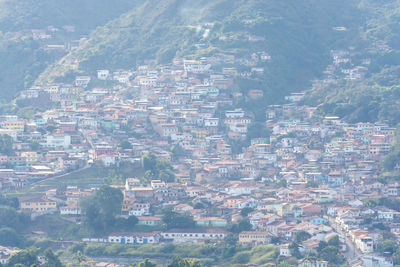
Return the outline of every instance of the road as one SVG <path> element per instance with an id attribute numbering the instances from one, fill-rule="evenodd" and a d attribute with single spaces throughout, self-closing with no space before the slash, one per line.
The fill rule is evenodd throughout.
<path id="1" fill-rule="evenodd" d="M 28 186 L 32 187 L 45 181 L 47 181 L 62 178 L 62 177 L 82 171 L 91 167 L 92 166 L 86 163 L 87 164 L 83 167 L 70 172 L 64 173 L 60 175 L 52 176 L 42 179 L 39 181 L 33 182 L 35 183 L 30 183 Z"/>
<path id="2" fill-rule="evenodd" d="M 87 169 L 91 167 L 91 166 L 87 161 L 83 167 L 69 172 L 58 175 L 47 177 L 45 178 L 29 184 L 25 187 L 32 187 L 41 183 L 52 180 L 59 179 L 72 174 L 80 172 Z M 93 143 L 90 137 L 86 137 L 86 141 L 89 145 L 91 150 L 92 149 L 94 148 Z M 82 135 L 84 134 L 80 131 Z"/>
<path id="3" fill-rule="evenodd" d="M 330 225 L 331 225 L 333 229 L 337 232 L 340 238 L 345 241 L 346 247 L 346 251 L 344 252 L 344 256 L 345 256 L 347 260 L 352 261 L 357 259 L 361 257 L 362 254 L 361 254 L 355 246 L 351 239 L 347 237 L 346 233 L 342 231 L 342 229 L 338 226 L 333 218 L 329 218 Z"/>

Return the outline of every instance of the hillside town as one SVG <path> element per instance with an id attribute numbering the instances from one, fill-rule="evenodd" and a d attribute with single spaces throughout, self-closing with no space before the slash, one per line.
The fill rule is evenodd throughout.
<path id="1" fill-rule="evenodd" d="M 246 221 L 250 226 L 235 233 L 239 244 L 249 245 L 264 244 L 276 244 L 282 257 L 293 256 L 292 242 L 305 235 L 294 251 L 302 255 L 317 254 L 320 244 L 339 236 L 340 252 L 352 266 L 393 266 L 392 259 L 378 251 L 383 231 L 389 232 L 400 242 L 400 212 L 387 205 L 371 203 L 371 199 L 400 199 L 400 184 L 386 184 L 380 175 L 380 163 L 390 151 L 395 135 L 395 129 L 383 123 L 347 123 L 336 117 L 318 117 L 317 108 L 303 104 L 304 93 L 293 93 L 285 97 L 285 103 L 265 106 L 265 120 L 261 121 L 244 107 L 264 97 L 261 88 L 238 89 L 235 85 L 236 77 L 256 77 L 264 72 L 263 64 L 267 64 L 272 58 L 266 51 L 239 57 L 229 54 L 218 54 L 198 60 L 177 59 L 170 65 L 156 65 L 150 62 L 133 70 L 98 70 L 96 75 L 77 76 L 73 84 L 58 83 L 36 86 L 21 92 L 17 101 L 20 106 L 35 105 L 49 107 L 27 119 L 14 115 L 0 116 L 1 153 L 0 188 L 2 193 L 22 192 L 34 185 L 49 179 L 62 181 L 63 176 L 98 166 L 105 168 L 116 168 L 122 164 L 129 164 L 141 168 L 143 157 L 154 156 L 157 160 L 171 164 L 173 174 L 164 171 L 157 178 L 133 174 L 119 183 L 111 183 L 111 187 L 120 188 L 124 195 L 121 217 L 136 216 L 139 225 L 147 226 L 147 232 L 116 232 L 100 238 L 88 236 L 83 242 L 133 244 L 224 242 L 231 235 L 230 226 Z M 100 185 L 86 184 L 86 186 L 69 185 L 63 189 L 54 187 L 34 196 L 24 192 L 19 199 L 19 209 L 34 219 L 45 214 L 58 214 L 66 220 L 81 223 L 81 201 L 94 194 Z M 326 69 L 327 79 L 315 82 L 314 87 L 328 83 L 337 75 L 344 75 L 350 79 L 362 79 L 369 62 L 366 58 L 363 64 L 349 67 L 349 51 L 332 51 L 332 64 Z M 194 228 L 163 229 L 163 218 L 159 211 L 169 207 L 173 212 L 190 216 L 194 222 Z M 326 261 L 304 261 L 298 266 L 328 266 Z M 250 73 L 235 67 L 226 67 L 237 64 L 252 68 Z M 41 32 L 32 32 L 38 38 L 43 38 Z M 400 170 L 400 161 L 395 168 Z"/>

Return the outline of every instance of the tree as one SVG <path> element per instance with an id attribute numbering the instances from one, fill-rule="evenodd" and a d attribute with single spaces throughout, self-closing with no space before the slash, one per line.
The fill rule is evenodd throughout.
<path id="1" fill-rule="evenodd" d="M 238 223 L 228 226 L 228 231 L 232 232 L 233 233 L 239 233 L 243 231 L 248 231 L 252 229 L 252 226 L 248 219 L 243 219 L 238 222 Z"/>
<path id="2" fill-rule="evenodd" d="M 48 267 L 62 267 L 64 266 L 56 255 L 55 255 L 51 249 L 47 249 L 44 253 L 45 259 L 46 257 L 47 263 L 43 266 Z"/>
<path id="3" fill-rule="evenodd" d="M 182 214 L 171 211 L 166 211 L 168 212 L 165 212 L 162 218 L 163 221 L 166 225 L 167 229 L 178 228 L 190 228 L 194 227 L 194 223 L 193 218 L 192 216 L 186 214 Z"/>
<path id="4" fill-rule="evenodd" d="M 300 244 L 304 241 L 309 239 L 311 236 L 312 235 L 305 231 L 300 231 L 296 233 L 295 240 L 296 243 Z"/>
<path id="5" fill-rule="evenodd" d="M 172 156 L 173 160 L 177 160 L 181 157 L 184 157 L 186 155 L 186 151 L 179 145 L 175 145 L 171 147 Z"/>
<path id="6" fill-rule="evenodd" d="M 19 265 L 26 266 L 30 266 L 38 263 L 37 256 L 38 258 L 39 249 L 37 248 L 31 247 L 12 255 L 9 259 L 6 266 L 9 267 L 13 267 Z"/>
<path id="7" fill-rule="evenodd" d="M 332 246 L 328 246 L 324 248 L 319 255 L 322 259 L 327 261 L 330 263 L 334 264 L 338 264 L 342 262 L 342 258 L 338 255 L 339 249 L 336 247 Z"/>
<path id="8" fill-rule="evenodd" d="M 133 148 L 132 144 L 128 141 L 125 140 L 120 143 L 120 147 L 123 149 L 131 149 Z"/>
<path id="9" fill-rule="evenodd" d="M 232 234 L 228 234 L 224 239 L 224 243 L 228 246 L 236 246 L 236 245 L 238 241 L 238 237 L 236 235 Z"/>
<path id="10" fill-rule="evenodd" d="M 299 259 L 300 257 L 301 259 L 301 254 L 299 250 L 299 245 L 295 242 L 294 242 L 290 244 L 289 247 L 292 257 L 293 256 Z"/>
<path id="11" fill-rule="evenodd" d="M 0 245 L 3 246 L 10 246 L 17 247 L 19 246 L 21 242 L 21 238 L 17 232 L 14 229 L 10 228 L 1 228 L 0 231 Z"/>
<path id="12" fill-rule="evenodd" d="M 142 165 L 145 171 L 145 176 L 149 179 L 155 178 L 167 182 L 173 182 L 175 179 L 175 175 L 173 171 L 173 169 L 170 163 L 165 161 L 160 161 L 152 154 L 145 154 L 147 155 L 143 155 L 141 159 Z"/>
<path id="13" fill-rule="evenodd" d="M 247 215 L 255 210 L 254 209 L 249 207 L 247 207 L 243 208 L 240 212 L 241 216 L 245 217 L 249 216 Z"/>
<path id="14" fill-rule="evenodd" d="M 84 219 L 87 225 L 96 231 L 103 231 L 109 228 L 114 225 L 116 216 L 121 214 L 123 195 L 120 189 L 109 187 L 111 186 L 102 186 L 94 195 L 82 201 L 81 205 L 82 211 L 84 215 Z"/>
<path id="15" fill-rule="evenodd" d="M 320 241 L 317 249 L 318 253 L 320 253 L 324 248 L 328 246 L 328 243 L 324 241 Z"/>
<path id="16" fill-rule="evenodd" d="M 0 206 L 0 219 L 1 217 L 0 223 L 0 227 L 9 227 L 18 230 L 22 229 L 27 226 L 26 225 L 30 223 L 30 218 L 28 215 L 21 213 L 17 212 L 14 208 L 7 206 Z"/>
<path id="17" fill-rule="evenodd" d="M 245 264 L 249 262 L 251 256 L 250 252 L 246 251 L 240 251 L 242 252 L 238 252 L 233 258 L 233 262 L 241 264 Z"/>
<path id="18" fill-rule="evenodd" d="M 0 135 L 0 154 L 11 155 L 15 154 L 12 146 L 13 144 L 13 140 L 11 136 L 7 135 Z"/>
<path id="19" fill-rule="evenodd" d="M 318 183 L 314 181 L 309 181 L 306 183 L 306 187 L 309 188 L 318 188 Z"/>
<path id="20" fill-rule="evenodd" d="M 264 123 L 260 122 L 254 122 L 248 126 L 247 137 L 248 140 L 250 140 L 254 138 L 269 138 L 270 134 L 270 132 L 268 128 L 266 127 Z"/>
<path id="21" fill-rule="evenodd" d="M 340 242 L 339 237 L 340 236 L 336 235 L 335 236 L 329 239 L 327 244 L 329 245 L 327 246 L 333 246 L 337 248 L 340 248 Z"/>
<path id="22" fill-rule="evenodd" d="M 284 179 L 280 180 L 280 181 L 276 183 L 276 187 L 279 188 L 284 187 L 282 188 L 286 188 L 287 187 L 287 183 L 286 179 Z"/>
<path id="23" fill-rule="evenodd" d="M 159 266 L 159 265 L 153 262 L 148 259 L 146 259 L 138 263 L 136 263 L 130 264 L 130 267 L 155 267 Z"/>
<path id="24" fill-rule="evenodd" d="M 400 249 L 399 247 L 393 255 L 392 254 L 393 260 L 393 264 L 398 265 L 396 264 L 400 264 Z"/>
<path id="25" fill-rule="evenodd" d="M 202 267 L 202 265 L 199 260 L 193 259 L 186 259 L 175 256 L 167 265 L 167 267 Z"/>
<path id="26" fill-rule="evenodd" d="M 86 260 L 86 258 L 84 254 L 80 251 L 77 251 L 73 256 L 73 261 L 77 263 L 78 265 L 79 267 L 80 265 L 80 263 Z"/>
<path id="27" fill-rule="evenodd" d="M 138 223 L 138 219 L 137 217 L 132 215 L 127 218 L 117 218 L 115 222 L 115 228 L 121 230 L 128 231 L 132 231 L 132 228 Z"/>
<path id="28" fill-rule="evenodd" d="M 32 141 L 31 143 L 30 141 L 30 146 L 33 151 L 36 151 L 40 149 L 41 148 L 41 144 L 40 143 L 36 141 Z"/>
<path id="29" fill-rule="evenodd" d="M 387 240 L 382 241 L 378 246 L 378 251 L 382 253 L 389 253 L 391 255 L 396 251 L 398 247 L 397 242 L 396 240 L 387 239 Z"/>
<path id="30" fill-rule="evenodd" d="M 151 154 L 146 154 L 141 157 L 142 166 L 145 171 L 149 171 L 153 174 L 154 174 L 157 162 L 155 155 Z"/>
<path id="31" fill-rule="evenodd" d="M 19 207 L 19 201 L 17 197 L 5 197 L 1 195 L 0 196 L 0 205 L 8 206 L 14 208 L 14 209 L 18 209 Z"/>

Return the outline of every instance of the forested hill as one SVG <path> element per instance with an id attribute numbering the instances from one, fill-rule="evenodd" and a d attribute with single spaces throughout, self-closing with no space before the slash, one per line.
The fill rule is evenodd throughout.
<path id="1" fill-rule="evenodd" d="M 98 26 L 102 26 L 110 20 L 118 17 L 129 10 L 144 2 L 146 0 L 119 0 L 115 1 L 111 0 L 44 0 L 0 0 L 0 29 L 3 33 L 10 32 L 15 32 L 23 30 L 40 29 L 50 26 L 61 27 L 66 25 L 75 26 L 79 32 L 89 32 Z"/>
<path id="2" fill-rule="evenodd" d="M 5 103 L 13 99 L 17 92 L 30 87 L 38 76 L 51 64 L 63 56 L 63 52 L 45 51 L 45 44 L 52 44 L 63 45 L 72 40 L 77 40 L 93 31 L 96 27 L 101 26 L 140 4 L 145 0 L 67 0 L 0 0 L 0 103 Z M 53 36 L 51 40 L 33 39 L 32 30 L 44 30 Z M 66 26 L 73 30 L 67 31 L 62 28 Z M 52 29 L 57 32 L 51 32 L 48 28 Z"/>
<path id="3" fill-rule="evenodd" d="M 371 64 L 364 80 L 350 82 L 338 78 L 336 82 L 313 91 L 308 101 L 320 105 L 320 113 L 325 115 L 332 114 L 345 117 L 352 121 L 387 120 L 396 109 L 378 111 L 367 116 L 357 108 L 360 88 L 366 88 L 371 97 L 364 101 L 384 102 L 387 96 L 391 97 L 390 107 L 395 107 L 397 98 L 397 93 L 381 93 L 396 86 L 397 81 L 378 82 L 376 87 L 370 86 L 377 77 L 391 73 L 391 77 L 396 77 L 398 70 L 396 61 L 400 45 L 399 36 L 399 20 L 400 0 L 282 0 L 278 1 L 268 0 L 115 0 L 69 0 L 0 0 L 0 95 L 4 102 L 14 98 L 17 92 L 38 83 L 43 84 L 79 74 L 94 75 L 97 69 L 118 69 L 133 68 L 149 60 L 159 63 L 168 63 L 175 57 L 195 58 L 220 52 L 234 54 L 238 58 L 250 58 L 253 53 L 266 52 L 272 58 L 258 65 L 264 70 L 262 74 L 236 80 L 236 84 L 241 90 L 260 89 L 264 90 L 264 98 L 250 106 L 259 111 L 268 104 L 280 102 L 287 93 L 308 89 L 313 79 L 322 79 L 324 70 L 331 62 L 331 51 L 353 49 L 358 59 L 371 57 Z M 88 39 L 76 49 L 63 54 L 45 51 L 45 44 L 67 44 L 73 39 L 79 40 L 85 35 Z M 51 34 L 57 37 L 50 41 L 32 40 L 32 29 L 55 29 L 60 30 Z M 387 46 L 388 50 L 366 55 L 371 48 Z M 240 72 L 250 72 L 252 67 L 242 63 L 238 68 Z M 73 26 L 74 32 L 66 30 L 65 26 Z"/>
<path id="4" fill-rule="evenodd" d="M 328 62 L 330 50 L 334 47 L 346 47 L 354 41 L 358 42 L 358 31 L 363 22 L 363 17 L 357 5 L 359 1 L 349 1 L 285 0 L 279 1 L 257 0 L 210 0 L 192 1 L 170 0 L 148 0 L 141 6 L 126 13 L 119 18 L 95 30 L 90 36 L 89 41 L 58 64 L 51 66 L 41 77 L 41 82 L 67 73 L 70 69 L 65 63 L 78 61 L 80 69 L 86 73 L 97 69 L 108 68 L 114 69 L 131 67 L 142 63 L 147 59 L 154 59 L 160 63 L 170 62 L 174 56 L 198 57 L 219 52 L 234 53 L 239 56 L 264 51 L 271 55 L 272 60 L 264 65 L 264 75 L 255 81 L 244 81 L 245 86 L 264 90 L 267 101 L 273 101 L 289 92 L 306 88 L 312 78 L 318 77 Z M 333 30 L 338 26 L 344 26 L 348 29 L 345 33 Z"/>
<path id="5" fill-rule="evenodd" d="M 364 79 L 356 80 L 337 79 L 334 83 L 329 84 L 312 91 L 306 103 L 315 105 L 319 104 L 318 112 L 322 115 L 336 115 L 350 122 L 386 122 L 394 126 L 400 122 L 399 114 L 400 110 L 400 15 L 400 0 L 391 1 L 381 0 L 375 1 L 369 0 L 360 2 L 359 7 L 365 14 L 365 22 L 360 30 L 360 36 L 364 42 L 362 47 L 358 47 L 358 51 L 353 52 L 353 58 L 355 62 L 360 61 L 360 58 L 368 58 L 370 62 Z"/>

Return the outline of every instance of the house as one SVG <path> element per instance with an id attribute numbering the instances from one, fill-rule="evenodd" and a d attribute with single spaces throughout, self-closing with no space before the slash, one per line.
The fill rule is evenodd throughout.
<path id="1" fill-rule="evenodd" d="M 151 186 L 153 189 L 164 188 L 166 185 L 166 183 L 160 180 L 152 180 L 151 182 Z"/>
<path id="2" fill-rule="evenodd" d="M 385 207 L 379 207 L 374 210 L 377 210 L 378 218 L 382 220 L 389 221 L 393 220 L 395 211 L 393 211 Z"/>
<path id="3" fill-rule="evenodd" d="M 289 257 L 291 257 L 291 252 L 289 247 L 290 245 L 288 242 L 287 244 L 283 244 L 279 246 L 280 252 L 280 256 Z"/>
<path id="4" fill-rule="evenodd" d="M 12 255 L 19 252 L 21 250 L 14 248 L 7 247 L 1 246 L 0 247 L 0 264 L 5 264 Z"/>
<path id="5" fill-rule="evenodd" d="M 178 243 L 194 243 L 203 242 L 207 240 L 217 240 L 215 241 L 222 240 L 226 237 L 228 233 L 224 230 L 220 229 L 172 229 L 168 231 L 161 234 L 164 239 L 172 241 Z"/>
<path id="6" fill-rule="evenodd" d="M 134 188 L 130 188 L 130 190 L 126 190 L 125 193 L 127 197 L 135 198 L 144 200 L 153 198 L 154 194 L 154 192 L 153 188 L 149 187 L 132 187 Z"/>
<path id="7" fill-rule="evenodd" d="M 227 222 L 225 219 L 216 217 L 202 217 L 198 218 L 194 218 L 194 223 L 195 221 L 196 226 L 205 227 L 209 227 L 222 228 L 227 226 Z"/>
<path id="8" fill-rule="evenodd" d="M 362 257 L 363 266 L 368 267 L 378 267 L 376 266 L 383 267 L 393 267 L 393 263 L 392 259 L 381 256 L 375 255 L 366 255 Z"/>
<path id="9" fill-rule="evenodd" d="M 319 260 L 304 259 L 296 266 L 301 267 L 328 267 L 328 263 L 327 261 Z"/>
<path id="10" fill-rule="evenodd" d="M 174 212 L 183 213 L 187 213 L 193 210 L 194 208 L 191 206 L 187 204 L 178 204 L 180 205 L 176 205 L 173 209 Z"/>
<path id="11" fill-rule="evenodd" d="M 158 226 L 162 224 L 162 220 L 161 216 L 137 216 L 138 220 L 138 225 Z"/>
<path id="12" fill-rule="evenodd" d="M 329 221 L 327 219 L 320 217 L 315 217 L 309 220 L 309 222 L 311 222 L 313 224 L 318 225 L 325 224 Z"/>
<path id="13" fill-rule="evenodd" d="M 97 73 L 97 78 L 100 80 L 107 80 L 109 76 L 110 73 L 109 70 L 98 70 Z"/>
<path id="14" fill-rule="evenodd" d="M 320 240 L 314 240 L 310 239 L 303 242 L 302 243 L 302 247 L 300 249 L 301 252 L 308 253 L 317 253 L 317 249 L 319 245 Z"/>
<path id="15" fill-rule="evenodd" d="M 79 215 L 81 214 L 81 210 L 78 204 L 76 203 L 77 204 L 73 204 L 66 206 L 60 207 L 60 214 L 63 215 Z"/>
<path id="16" fill-rule="evenodd" d="M 139 216 L 150 215 L 150 205 L 149 203 L 145 203 L 135 202 L 130 205 L 130 209 L 128 213 L 130 217 L 131 216 L 133 215 L 135 216 Z"/>
<path id="17" fill-rule="evenodd" d="M 373 238 L 366 234 L 362 231 L 357 232 L 355 231 L 350 231 L 350 235 L 351 235 L 356 246 L 362 253 L 370 253 L 374 251 L 374 249 L 373 244 L 374 246 Z"/>
<path id="18" fill-rule="evenodd" d="M 244 231 L 239 234 L 239 243 L 242 244 L 247 245 L 251 244 L 255 245 L 260 244 L 265 244 L 269 243 L 270 239 L 268 234 L 267 232 L 251 231 Z"/>
<path id="19" fill-rule="evenodd" d="M 44 144 L 44 146 L 49 147 L 61 147 L 66 148 L 70 147 L 71 143 L 71 136 L 67 135 L 50 135 L 46 136 L 46 141 Z"/>
<path id="20" fill-rule="evenodd" d="M 20 209 L 24 212 L 34 212 L 38 213 L 45 212 L 56 211 L 57 205 L 56 201 L 52 201 L 42 198 L 35 197 L 33 198 L 28 198 L 24 199 L 22 198 L 19 200 L 20 204 Z"/>
<path id="21" fill-rule="evenodd" d="M 108 236 L 108 242 L 110 243 L 131 244 L 158 244 L 161 236 L 159 232 L 152 232 L 150 233 L 113 233 Z"/>
<path id="22" fill-rule="evenodd" d="M 131 190 L 131 188 L 138 187 L 140 187 L 140 179 L 136 178 L 127 178 L 125 182 L 125 189 L 127 190 Z"/>
<path id="23" fill-rule="evenodd" d="M 75 80 L 75 86 L 77 86 L 85 88 L 87 87 L 91 79 L 89 76 L 77 76 Z"/>

